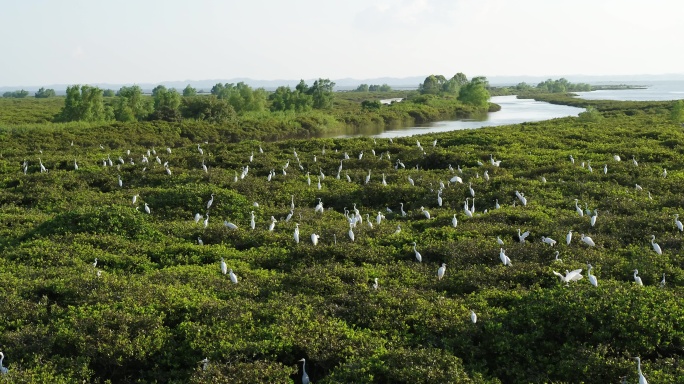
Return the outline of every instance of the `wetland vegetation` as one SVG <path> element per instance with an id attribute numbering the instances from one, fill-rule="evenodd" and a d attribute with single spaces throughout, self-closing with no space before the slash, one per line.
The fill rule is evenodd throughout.
<path id="1" fill-rule="evenodd" d="M 589 108 L 585 115 L 541 122 L 393 139 L 274 139 L 302 136 L 340 124 L 388 123 L 464 113 L 483 107 L 461 101 L 437 76 L 434 91 L 410 94 L 408 103 L 362 106 L 385 96 L 359 97 L 363 92 L 334 93 L 330 108 L 306 108 L 307 90 L 281 90 L 283 110 L 270 110 L 268 97 L 255 96 L 239 111 L 228 101 L 246 89 L 224 91 L 233 96 L 185 96 L 160 88 L 154 96 L 138 96 L 136 91 L 108 99 L 89 89 L 71 89 L 75 100 L 102 100 L 102 108 L 71 108 L 61 97 L 0 99 L 0 346 L 8 372 L 0 381 L 33 383 L 113 382 L 276 383 L 301 382 L 303 357 L 312 382 L 428 383 L 617 382 L 621 376 L 637 382 L 636 356 L 651 383 L 683 383 L 684 305 L 683 235 L 675 215 L 683 215 L 684 139 L 681 102 L 609 102 L 576 100 L 562 94 L 534 96 Z M 578 270 L 586 278 L 564 282 L 553 273 Z M 89 121 L 64 121 L 73 111 Z M 598 286 L 591 285 L 586 264 L 590 263 Z M 221 261 L 235 274 L 236 284 L 222 270 Z M 249 110 L 262 99 L 264 110 Z M 206 98 L 193 106 L 191 97 Z M 518 235 L 529 231 L 523 243 Z"/>

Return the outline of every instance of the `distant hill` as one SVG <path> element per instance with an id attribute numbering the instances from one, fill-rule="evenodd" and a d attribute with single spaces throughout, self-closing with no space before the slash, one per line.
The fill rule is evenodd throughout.
<path id="1" fill-rule="evenodd" d="M 620 83 L 639 83 L 648 85 L 649 82 L 659 81 L 684 81 L 684 74 L 664 74 L 660 75 L 625 75 L 605 76 L 571 75 L 525 76 L 488 76 L 489 84 L 498 86 L 513 85 L 523 82 L 535 84 L 550 78 L 555 79 L 563 77 L 572 82 L 581 82 L 593 84 Z M 262 80 L 245 78 L 188 80 L 180 81 L 166 81 L 159 83 L 138 83 L 145 91 L 149 92 L 155 87 L 160 84 L 170 88 L 181 90 L 189 84 L 196 89 L 208 92 L 216 83 L 234 83 L 243 82 L 255 88 L 262 87 L 268 90 L 274 90 L 280 86 L 286 86 L 295 87 L 301 79 L 288 79 Z M 332 80 L 336 85 L 336 90 L 351 90 L 362 84 L 387 84 L 396 89 L 416 89 L 428 75 L 398 78 L 388 77 L 361 79 L 345 78 Z M 42 86 L 1 86 L 0 93 L 24 89 L 31 92 L 30 96 Z M 103 89 L 112 89 L 117 90 L 123 86 L 133 85 L 132 83 L 120 84 L 96 83 L 91 85 L 97 86 Z M 69 84 L 50 84 L 41 87 L 54 89 L 59 94 L 63 94 Z M 317 79 L 303 79 L 309 84 Z"/>

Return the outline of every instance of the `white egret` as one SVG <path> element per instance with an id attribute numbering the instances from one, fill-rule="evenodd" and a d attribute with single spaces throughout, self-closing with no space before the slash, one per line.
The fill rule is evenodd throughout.
<path id="1" fill-rule="evenodd" d="M 382 173 L 382 184 L 383 186 L 387 186 L 386 177 L 385 179 L 385 175 L 386 174 Z"/>
<path id="2" fill-rule="evenodd" d="M 147 214 L 150 214 L 151 212 L 151 211 L 147 203 L 144 204 L 144 209 Z"/>
<path id="3" fill-rule="evenodd" d="M 522 206 L 526 206 L 527 202 L 527 200 L 524 196 L 524 194 L 516 190 L 515 192 L 516 196 L 521 202 L 524 205 Z"/>
<path id="4" fill-rule="evenodd" d="M 204 155 L 202 154 L 204 153 L 202 147 L 201 149 L 200 144 L 197 145 L 198 153 L 199 151 L 200 155 Z"/>
<path id="5" fill-rule="evenodd" d="M 198 245 L 203 246 L 204 244 L 202 239 L 200 239 L 202 238 L 198 236 L 197 239 Z"/>
<path id="6" fill-rule="evenodd" d="M 588 161 L 588 165 L 587 168 L 589 171 L 589 172 L 593 173 L 593 168 L 591 166 L 591 161 Z"/>
<path id="7" fill-rule="evenodd" d="M 636 161 L 634 154 L 632 157 L 632 161 L 634 165 L 634 166 L 638 166 L 638 164 L 637 159 Z"/>
<path id="8" fill-rule="evenodd" d="M 557 261 L 562 263 L 562 259 L 559 258 L 559 251 L 556 251 L 555 253 L 555 257 L 554 261 Z"/>
<path id="9" fill-rule="evenodd" d="M 463 181 L 462 178 L 458 176 L 455 176 L 450 179 L 450 182 L 455 183 L 461 183 L 462 185 Z"/>
<path id="10" fill-rule="evenodd" d="M 379 288 L 379 284 L 377 276 L 375 279 L 374 277 L 373 289 L 376 290 Z"/>
<path id="11" fill-rule="evenodd" d="M 500 256 L 499 254 L 500 259 L 504 265 L 505 266 L 512 266 L 510 258 L 505 254 L 505 250 L 502 248 L 500 248 Z"/>
<path id="12" fill-rule="evenodd" d="M 441 207 L 443 202 L 441 195 L 441 190 L 442 189 L 438 190 L 437 199 L 438 206 Z"/>
<path id="13" fill-rule="evenodd" d="M 288 222 L 289 222 L 292 217 L 294 212 L 292 211 L 294 210 L 291 210 L 286 217 L 285 221 Z"/>
<path id="14" fill-rule="evenodd" d="M 275 226 L 275 225 L 277 221 L 272 215 L 271 217 L 271 222 L 269 226 L 269 231 L 272 232 L 274 230 Z"/>
<path id="15" fill-rule="evenodd" d="M 599 286 L 598 285 L 598 282 L 596 276 L 591 274 L 591 271 L 593 267 L 592 265 L 588 263 L 587 266 L 588 269 L 587 274 L 588 279 L 591 284 L 595 287 Z"/>
<path id="16" fill-rule="evenodd" d="M 309 384 L 310 382 L 308 374 L 306 373 L 305 366 L 305 362 L 306 364 L 305 357 L 298 361 L 303 363 L 302 368 L 302 384 Z"/>
<path id="17" fill-rule="evenodd" d="M 320 190 L 322 189 L 321 179 L 320 176 L 317 176 L 317 189 Z"/>
<path id="18" fill-rule="evenodd" d="M 400 225 L 397 225 L 397 227 L 394 233 L 395 234 L 397 234 L 401 232 L 401 228 Z"/>
<path id="19" fill-rule="evenodd" d="M 75 159 L 74 161 L 74 170 L 78 170 L 79 168 L 77 163 Z"/>
<path id="20" fill-rule="evenodd" d="M 294 224 L 296 225 L 293 236 L 296 244 L 300 243 L 299 242 L 299 225 L 298 223 Z"/>
<path id="21" fill-rule="evenodd" d="M 575 204 L 576 210 L 579 216 L 582 217 L 583 217 L 584 213 L 582 209 L 578 205 L 578 199 L 575 199 Z"/>
<path id="22" fill-rule="evenodd" d="M 202 370 L 205 372 L 208 366 L 209 361 L 207 357 L 206 357 L 198 363 L 202 363 Z"/>
<path id="23" fill-rule="evenodd" d="M 542 242 L 548 244 L 553 247 L 557 242 L 558 241 L 554 240 L 553 239 L 548 237 L 542 236 Z"/>
<path id="24" fill-rule="evenodd" d="M 456 214 L 454 214 L 452 220 L 452 225 L 454 228 L 457 227 L 458 223 L 458 221 L 456 217 Z"/>
<path id="25" fill-rule="evenodd" d="M 132 205 L 135 205 L 137 201 L 137 199 L 139 196 L 140 195 L 136 194 L 132 197 Z"/>
<path id="26" fill-rule="evenodd" d="M 347 182 L 351 182 L 352 181 L 350 177 L 347 172 L 345 172 L 345 176 L 347 180 Z"/>
<path id="27" fill-rule="evenodd" d="M 209 219 L 209 215 L 208 213 L 204 215 L 206 216 L 206 217 L 203 223 L 203 227 L 206 228 L 208 227 Z"/>
<path id="28" fill-rule="evenodd" d="M 595 244 L 592 238 L 583 234 L 581 234 L 581 241 L 585 243 L 586 245 L 591 247 L 595 246 Z"/>
<path id="29" fill-rule="evenodd" d="M 315 208 L 315 213 L 323 213 L 324 211 L 323 203 L 321 198 L 318 198 L 319 201 Z"/>
<path id="30" fill-rule="evenodd" d="M 232 230 L 235 230 L 239 228 L 234 224 L 230 222 L 226 221 L 224 221 L 224 226 Z"/>
<path id="31" fill-rule="evenodd" d="M 651 241 L 652 247 L 655 252 L 660 255 L 662 255 L 662 251 L 660 246 L 659 245 L 659 244 L 654 242 L 655 238 L 655 235 L 652 235 L 652 239 Z"/>
<path id="32" fill-rule="evenodd" d="M 417 251 L 416 246 L 417 245 L 416 242 L 413 242 L 413 250 L 415 254 L 415 258 L 419 261 L 417 262 L 422 262 L 422 258 L 421 254 Z"/>
<path id="33" fill-rule="evenodd" d="M 469 182 L 469 192 L 472 198 L 473 197 L 475 196 L 475 192 L 473 188 L 472 189 L 472 184 L 473 183 Z"/>
<path id="34" fill-rule="evenodd" d="M 668 177 L 667 176 L 667 170 L 665 169 L 663 169 L 662 176 L 664 178 Z"/>
<path id="35" fill-rule="evenodd" d="M 569 158 L 572 164 L 576 163 L 575 162 L 575 160 L 573 156 L 571 155 L 569 155 Z"/>
<path id="36" fill-rule="evenodd" d="M 468 204 L 469 198 L 466 198 L 466 200 L 464 203 L 464 211 L 467 217 L 472 218 L 473 216 L 473 212 L 469 209 Z"/>
<path id="37" fill-rule="evenodd" d="M 571 243 L 572 238 L 572 234 L 573 230 L 569 230 L 568 234 L 566 236 L 566 245 L 570 245 Z"/>
<path id="38" fill-rule="evenodd" d="M 502 246 L 504 245 L 504 244 L 503 240 L 499 237 L 501 236 L 497 236 L 497 243 Z"/>
<path id="39" fill-rule="evenodd" d="M 8 368 L 4 367 L 3 367 L 2 363 L 4 359 L 4 353 L 0 351 L 0 374 L 4 374 L 3 375 L 8 373 Z"/>
<path id="40" fill-rule="evenodd" d="M 220 269 L 222 274 L 227 274 L 227 266 L 223 258 L 221 258 L 220 265 Z"/>
<path id="41" fill-rule="evenodd" d="M 98 263 L 98 258 L 95 258 L 93 263 L 92 264 L 94 268 L 96 268 Z"/>
<path id="42" fill-rule="evenodd" d="M 251 215 L 250 226 L 252 230 L 254 230 L 256 225 L 255 224 L 255 216 L 254 211 L 251 211 L 250 213 Z"/>
<path id="43" fill-rule="evenodd" d="M 679 215 L 677 214 L 674 215 L 675 219 L 675 224 L 680 231 L 684 231 L 684 226 L 680 220 L 678 219 Z"/>
<path id="44" fill-rule="evenodd" d="M 208 169 L 203 159 L 201 166 L 204 172 L 207 173 L 208 173 Z"/>
<path id="45" fill-rule="evenodd" d="M 118 176 L 118 183 L 119 187 L 122 187 L 123 183 L 121 177 L 122 176 Z"/>
<path id="46" fill-rule="evenodd" d="M 366 221 L 370 229 L 374 228 L 373 227 L 373 225 L 369 217 L 369 215 L 367 212 L 366 217 Z"/>
<path id="47" fill-rule="evenodd" d="M 402 201 L 400 204 L 400 212 L 402 217 L 405 217 L 406 216 L 406 212 L 404 211 L 403 206 L 404 205 Z"/>
<path id="48" fill-rule="evenodd" d="M 643 286 L 643 283 L 641 277 L 637 276 L 638 275 L 638 271 L 636 268 L 634 271 L 634 280 L 637 285 L 642 286 Z"/>
<path id="49" fill-rule="evenodd" d="M 529 233 L 531 232 L 527 231 L 521 234 L 521 231 L 519 227 L 518 229 L 517 238 L 520 243 L 524 243 L 526 238 L 531 234 Z"/>
<path id="50" fill-rule="evenodd" d="M 348 235 L 352 242 L 356 241 L 355 240 L 355 235 L 353 231 L 353 224 L 350 223 L 350 228 L 348 232 Z"/>
<path id="51" fill-rule="evenodd" d="M 294 195 L 291 195 L 291 210 L 294 210 L 295 206 L 294 201 Z"/>
<path id="52" fill-rule="evenodd" d="M 311 236 L 311 240 L 313 245 L 315 246 L 319 243 L 318 242 L 320 236 L 314 233 Z"/>
<path id="53" fill-rule="evenodd" d="M 214 195 L 212 192 L 211 196 L 206 205 L 208 211 L 212 205 L 214 201 Z"/>
<path id="54" fill-rule="evenodd" d="M 598 211 L 596 208 L 594 211 L 594 213 L 591 217 L 590 222 L 591 226 L 594 227 L 597 219 Z"/>
<path id="55" fill-rule="evenodd" d="M 608 170 L 607 164 L 604 164 L 603 170 L 604 174 L 607 174 Z"/>
<path id="56" fill-rule="evenodd" d="M 497 198 L 495 201 L 495 207 L 496 209 L 500 209 L 501 208 L 499 203 Z"/>
<path id="57" fill-rule="evenodd" d="M 577 281 L 583 278 L 582 274 L 581 276 L 582 269 L 577 269 L 569 272 L 567 269 L 566 272 L 565 276 L 555 271 L 553 271 L 554 274 L 560 278 L 561 282 L 568 284 L 568 283 L 573 281 Z"/>
<path id="58" fill-rule="evenodd" d="M 489 174 L 488 176 L 488 172 L 486 169 L 483 174 L 484 179 L 487 181 L 491 180 L 490 179 Z M 545 183 L 545 180 L 544 181 Z"/>
<path id="59" fill-rule="evenodd" d="M 470 317 L 473 324 L 475 324 L 477 321 L 477 317 L 476 313 L 472 310 L 470 312 Z"/>
<path id="60" fill-rule="evenodd" d="M 409 174 L 408 179 L 408 180 L 411 186 L 414 186 L 415 185 L 414 181 Z"/>
<path id="61" fill-rule="evenodd" d="M 635 189 L 638 191 L 642 191 L 643 189 L 639 184 L 635 184 Z"/>
<path id="62" fill-rule="evenodd" d="M 639 383 L 640 384 L 648 384 L 648 383 L 642 372 L 641 367 L 640 358 L 638 357 L 633 358 L 637 361 L 638 365 Z"/>
<path id="63" fill-rule="evenodd" d="M 437 272 L 438 280 L 441 280 L 443 277 L 445 273 L 446 268 L 446 264 L 444 263 L 443 262 L 440 268 L 439 268 Z"/>
<path id="64" fill-rule="evenodd" d="M 620 162 L 621 161 L 621 157 L 618 155 L 614 155 L 613 158 L 616 162 Z"/>
<path id="65" fill-rule="evenodd" d="M 236 275 L 235 274 L 232 269 L 230 269 L 229 274 L 230 279 L 233 284 L 237 284 L 238 283 L 238 279 Z"/>
<path id="66" fill-rule="evenodd" d="M 664 288 L 666 284 L 665 275 L 665 273 L 663 273 L 663 276 L 661 281 L 660 282 L 660 288 Z"/>
<path id="67" fill-rule="evenodd" d="M 426 210 L 425 209 L 425 208 L 421 206 L 421 212 L 423 212 L 424 216 L 428 219 L 430 219 L 431 218 L 430 213 Z"/>

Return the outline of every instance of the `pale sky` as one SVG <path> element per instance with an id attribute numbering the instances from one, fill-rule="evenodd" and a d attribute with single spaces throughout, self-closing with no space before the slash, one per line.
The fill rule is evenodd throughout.
<path id="1" fill-rule="evenodd" d="M 278 79 L 407 77 L 440 74 L 450 77 L 459 71 L 471 76 L 533 75 L 622 75 L 684 73 L 683 24 L 684 2 L 680 0 L 240 0 L 81 0 L 0 0 L 0 23 L 3 33 L 0 43 L 0 86 L 32 86 L 85 83 L 155 83 L 165 81 L 247 78 L 266 80 Z"/>

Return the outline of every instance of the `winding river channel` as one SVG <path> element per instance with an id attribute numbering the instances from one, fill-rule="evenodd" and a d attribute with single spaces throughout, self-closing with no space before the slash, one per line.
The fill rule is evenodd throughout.
<path id="1" fill-rule="evenodd" d="M 539 121 L 570 116 L 576 116 L 585 109 L 579 108 L 536 101 L 531 99 L 518 99 L 514 96 L 500 96 L 492 97 L 491 102 L 501 105 L 501 111 L 488 113 L 480 119 L 454 120 L 439 121 L 424 125 L 382 130 L 382 128 L 375 127 L 342 134 L 336 133 L 330 137 L 343 138 L 365 136 L 381 138 L 402 137 L 430 133 L 438 133 L 456 130 L 473 129 L 490 126 L 497 126 Z"/>

